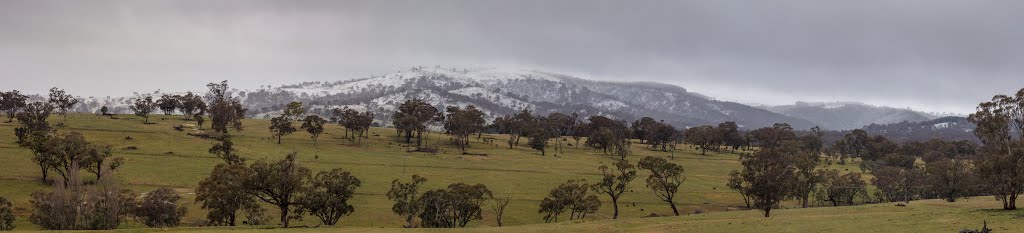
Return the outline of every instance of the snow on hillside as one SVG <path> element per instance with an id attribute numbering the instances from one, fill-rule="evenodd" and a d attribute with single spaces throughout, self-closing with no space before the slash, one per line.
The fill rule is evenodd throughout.
<path id="1" fill-rule="evenodd" d="M 536 109 L 535 105 L 491 91 L 489 91 L 481 87 L 468 87 L 448 92 L 468 97 L 486 100 L 501 106 L 516 109 Z"/>
<path id="2" fill-rule="evenodd" d="M 476 68 L 470 69 L 432 67 L 418 67 L 410 69 L 358 78 L 343 78 L 335 82 L 307 82 L 248 90 L 233 90 L 248 110 L 247 115 L 258 118 L 272 116 L 279 113 L 288 102 L 297 101 L 305 103 L 310 114 L 329 115 L 332 108 L 343 106 L 358 107 L 373 111 L 381 121 L 388 122 L 398 105 L 409 99 L 422 99 L 438 107 L 473 105 L 488 114 L 488 118 L 514 113 L 529 108 L 538 114 L 548 114 L 554 112 L 570 113 L 575 112 L 585 116 L 600 114 L 619 119 L 628 120 L 648 116 L 682 127 L 733 121 L 749 127 L 768 126 L 777 122 L 787 122 L 798 128 L 808 128 L 813 125 L 808 121 L 775 113 L 741 104 L 715 100 L 689 92 L 684 88 L 667 84 L 643 82 L 614 82 L 589 80 L 561 74 L 525 69 Z M 126 113 L 132 98 L 113 98 L 108 100 L 89 101 L 81 110 L 93 112 L 105 104 L 111 105 L 115 112 Z"/>

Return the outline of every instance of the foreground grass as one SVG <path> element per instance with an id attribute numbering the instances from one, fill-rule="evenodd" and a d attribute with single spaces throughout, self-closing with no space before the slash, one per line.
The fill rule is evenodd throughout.
<path id="1" fill-rule="evenodd" d="M 905 207 L 898 207 L 891 204 L 878 204 L 858 206 L 797 209 L 786 209 L 777 211 L 771 218 L 765 218 L 757 211 L 752 210 L 717 212 L 674 217 L 631 218 L 615 220 L 599 220 L 564 222 L 549 224 L 533 224 L 503 227 L 481 227 L 457 229 L 414 229 L 392 228 L 348 227 L 292 228 L 287 229 L 273 228 L 187 228 L 165 229 L 136 229 L 118 230 L 118 232 L 187 232 L 208 233 L 231 232 L 371 232 L 511 232 L 660 232 L 956 232 L 965 228 L 978 229 L 986 220 L 989 227 L 998 232 L 1024 232 L 1023 212 L 1017 211 L 1005 211 L 988 209 L 999 204 L 988 197 L 980 197 L 949 204 L 941 200 L 915 201 Z"/>

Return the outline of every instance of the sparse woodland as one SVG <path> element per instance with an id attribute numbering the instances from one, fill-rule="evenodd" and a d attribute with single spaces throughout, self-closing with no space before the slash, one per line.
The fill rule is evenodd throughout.
<path id="1" fill-rule="evenodd" d="M 120 124 L 156 124 L 150 118 L 171 118 L 182 123 L 176 126 L 155 125 L 178 137 L 208 142 L 211 146 L 203 157 L 216 158 L 218 162 L 189 189 L 162 187 L 141 193 L 127 188 L 121 170 L 135 166 L 118 145 L 100 144 L 76 130 L 82 126 L 67 127 L 68 117 L 80 101 L 60 88 L 52 88 L 47 101 L 31 101 L 17 90 L 0 93 L 0 109 L 13 127 L 14 141 L 3 142 L 32 156 L 9 158 L 32 162 L 40 188 L 13 205 L 10 196 L 0 198 L 0 230 L 17 229 L 15 223 L 30 223 L 47 230 L 106 230 L 124 227 L 127 221 L 146 227 L 273 225 L 287 228 L 300 219 L 305 226 L 334 226 L 359 211 L 380 206 L 361 206 L 360 194 L 376 192 L 387 199 L 394 218 L 402 222 L 391 227 L 456 228 L 477 226 L 487 218 L 496 218 L 496 226 L 504 226 L 507 206 L 526 205 L 535 210 L 535 219 L 547 222 L 587 219 L 602 211 L 613 213 L 611 219 L 635 218 L 619 211 L 636 203 L 622 201 L 625 196 L 646 196 L 663 214 L 686 215 L 680 200 L 693 198 L 686 185 L 696 173 L 681 166 L 691 160 L 677 159 L 677 153 L 688 150 L 709 158 L 724 154 L 740 165 L 731 171 L 717 171 L 729 180 L 712 185 L 737 202 L 728 204 L 730 208 L 757 210 L 768 219 L 787 203 L 800 208 L 842 206 L 935 199 L 953 202 L 976 196 L 993 196 L 1002 203 L 1001 210 L 1016 210 L 1018 197 L 1024 188 L 1024 90 L 979 104 L 975 113 L 966 118 L 976 126 L 977 140 L 944 141 L 937 139 L 922 141 L 895 140 L 861 129 L 839 132 L 819 128 L 795 129 L 784 121 L 764 128 L 744 128 L 729 120 L 716 125 L 674 126 L 656 118 L 617 119 L 601 115 L 584 116 L 578 113 L 542 112 L 526 108 L 514 114 L 491 116 L 472 105 L 439 107 L 421 99 L 405 99 L 391 115 L 346 107 L 314 112 L 301 102 L 284 103 L 281 113 L 270 119 L 268 128 L 249 127 L 244 120 L 247 110 L 224 82 L 210 83 L 206 94 L 147 96 L 133 100 L 130 109 L 141 121 L 125 121 Z M 472 164 L 474 157 L 504 156 L 493 151 L 530 151 L 555 163 L 570 150 L 585 149 L 606 162 L 588 169 L 596 178 L 551 175 L 550 179 L 566 182 L 550 186 L 542 200 L 517 199 L 516 191 L 494 189 L 495 183 L 446 182 L 451 178 L 432 174 L 384 174 L 375 177 L 359 176 L 342 162 L 327 170 L 313 170 L 300 157 L 319 159 L 327 154 L 286 153 L 270 158 L 246 155 L 248 144 L 237 144 L 240 132 L 269 130 L 269 137 L 243 139 L 280 147 L 306 146 L 290 134 L 303 134 L 317 148 L 325 138 L 345 141 L 351 148 L 400 147 L 410 157 L 454 154 Z M 390 187 L 369 187 L 368 179 L 391 179 Z M 206 213 L 197 219 L 185 218 L 196 208 Z M 373 138 L 387 138 L 387 145 L 367 143 Z M 383 123 L 392 127 L 384 131 L 370 131 Z M 184 198 L 194 198 L 194 208 L 182 204 Z M 103 117 L 119 117 L 104 110 Z M 829 135 L 841 135 L 829 141 L 823 138 Z M 635 156 L 642 149 L 645 157 Z"/>

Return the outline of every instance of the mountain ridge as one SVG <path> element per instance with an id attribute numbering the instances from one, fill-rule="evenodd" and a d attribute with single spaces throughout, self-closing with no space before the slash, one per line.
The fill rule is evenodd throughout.
<path id="1" fill-rule="evenodd" d="M 311 103 L 322 103 L 326 106 L 339 105 L 364 105 L 372 109 L 387 111 L 394 108 L 402 98 L 422 98 L 438 106 L 457 105 L 477 105 L 493 117 L 516 112 L 525 107 L 542 114 L 553 112 L 578 112 L 582 115 L 603 115 L 630 121 L 644 116 L 648 116 L 684 127 L 733 121 L 748 127 L 759 127 L 785 121 L 799 128 L 809 128 L 813 125 L 807 121 L 732 102 L 714 100 L 674 85 L 649 82 L 624 82 L 589 80 L 567 75 L 533 70 L 463 69 L 418 67 L 409 70 L 357 79 L 334 82 L 314 82 L 263 89 L 246 93 L 243 103 L 254 108 L 257 113 L 275 111 L 281 101 L 271 97 L 277 95 L 293 96 Z"/>
<path id="2" fill-rule="evenodd" d="M 877 106 L 856 102 L 843 101 L 841 102 L 807 102 L 799 101 L 791 105 L 762 106 L 764 109 L 784 115 L 805 119 L 823 127 L 823 128 L 837 130 L 844 130 L 860 128 L 872 124 L 886 124 L 897 123 L 905 121 L 912 122 L 917 122 L 930 120 L 940 117 L 933 114 L 908 109 L 904 109 L 884 106 Z"/>
<path id="3" fill-rule="evenodd" d="M 250 117 L 265 118 L 278 113 L 289 101 L 300 101 L 307 105 L 311 114 L 329 115 L 332 108 L 345 107 L 371 110 L 377 114 L 377 120 L 387 126 L 396 106 L 407 99 L 421 98 L 439 107 L 474 105 L 482 109 L 490 119 L 507 114 L 512 114 L 526 108 L 539 114 L 579 112 L 581 116 L 602 115 L 628 121 L 647 116 L 673 124 L 680 128 L 708 124 L 716 124 L 726 121 L 734 121 L 744 128 L 764 127 L 781 122 L 790 124 L 797 129 L 808 129 L 815 126 L 831 129 L 861 128 L 872 123 L 880 124 L 935 119 L 923 114 L 908 114 L 904 117 L 896 116 L 884 119 L 863 117 L 838 123 L 827 121 L 813 115 L 792 111 L 793 107 L 777 106 L 754 106 L 734 102 L 717 100 L 676 85 L 645 81 L 600 81 L 563 74 L 529 69 L 467 68 L 444 68 L 438 67 L 414 67 L 410 69 L 358 78 L 335 81 L 304 82 L 245 90 L 232 89 L 248 109 Z M 106 104 L 116 113 L 127 113 L 132 98 L 122 97 L 90 98 L 85 99 L 76 111 L 94 112 Z M 813 106 L 812 102 L 799 102 L 791 106 Z M 818 112 L 819 115 L 836 116 L 843 113 Z M 141 95 L 159 95 L 164 93 L 158 91 Z M 872 107 L 891 110 L 896 108 Z"/>

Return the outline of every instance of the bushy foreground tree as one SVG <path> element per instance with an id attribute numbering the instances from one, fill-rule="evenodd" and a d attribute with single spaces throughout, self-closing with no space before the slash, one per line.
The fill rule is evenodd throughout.
<path id="1" fill-rule="evenodd" d="M 601 204 L 597 196 L 588 193 L 593 186 L 584 180 L 569 180 L 550 191 L 547 197 L 542 200 L 538 212 L 544 215 L 543 219 L 547 222 L 557 222 L 559 216 L 566 211 L 570 211 L 569 220 L 585 218 L 587 214 L 596 212 L 599 208 Z"/>
<path id="2" fill-rule="evenodd" d="M 324 126 L 328 121 L 319 116 L 315 115 L 310 115 L 303 118 L 303 123 L 300 128 L 306 130 L 310 134 L 312 139 L 315 146 L 319 137 L 324 131 Z"/>
<path id="3" fill-rule="evenodd" d="M 177 227 L 188 210 L 183 206 L 179 206 L 178 201 L 182 198 L 175 191 L 169 188 L 163 187 L 154 190 L 144 194 L 135 208 L 135 219 L 139 222 L 149 227 L 156 228 Z"/>
<path id="4" fill-rule="evenodd" d="M 455 183 L 448 185 L 447 189 L 440 189 L 428 191 L 421 194 L 419 189 L 426 179 L 414 174 L 411 182 L 407 183 L 396 180 L 392 181 L 392 186 L 386 196 L 395 202 L 391 210 L 405 219 L 406 223 L 403 227 L 410 228 L 415 227 L 415 217 L 419 217 L 421 226 L 429 228 L 448 228 L 463 227 L 473 220 L 482 219 L 482 204 L 493 196 L 490 190 L 482 184 L 470 185 L 462 183 Z"/>
<path id="5" fill-rule="evenodd" d="M 220 164 L 215 167 L 208 177 L 201 181 L 196 190 L 196 202 L 201 204 L 201 208 L 208 210 L 206 218 L 210 225 L 220 225 L 235 226 L 237 223 L 237 219 L 241 211 L 260 208 L 256 202 L 254 197 L 249 194 L 246 187 L 243 182 L 248 179 L 249 174 L 247 169 L 242 163 L 235 163 L 233 164 Z"/>
<path id="6" fill-rule="evenodd" d="M 605 165 L 600 166 L 599 169 L 602 173 L 602 177 L 601 181 L 593 185 L 593 190 L 599 193 L 607 194 L 612 201 L 614 210 L 613 215 L 613 219 L 617 219 L 619 213 L 618 200 L 627 189 L 630 182 L 637 177 L 636 167 L 625 160 L 620 160 L 614 163 L 614 170 Z"/>
<path id="7" fill-rule="evenodd" d="M 406 223 L 403 227 L 408 228 L 413 228 L 416 226 L 414 221 L 415 216 L 423 209 L 420 203 L 419 189 L 422 184 L 426 182 L 426 178 L 417 175 L 413 175 L 411 181 L 407 183 L 396 179 L 392 181 L 391 187 L 386 196 L 389 200 L 392 200 L 396 203 L 392 206 L 392 211 L 404 219 Z"/>
<path id="8" fill-rule="evenodd" d="M 798 180 L 797 175 L 797 171 L 789 157 L 792 151 L 787 151 L 788 148 L 772 147 L 774 148 L 765 148 L 756 152 L 753 156 L 745 157 L 742 162 L 743 168 L 739 175 L 745 183 L 750 184 L 746 189 L 746 195 L 749 196 L 751 206 L 762 211 L 765 217 L 769 217 L 771 210 L 775 208 L 781 202 L 790 197 L 797 185 Z"/>
<path id="9" fill-rule="evenodd" d="M 289 118 L 289 117 L 283 115 L 281 116 L 275 117 L 271 119 L 271 123 L 269 129 L 273 137 L 277 139 L 277 144 L 281 144 L 283 136 L 293 133 L 297 130 L 296 129 Z"/>
<path id="10" fill-rule="evenodd" d="M 298 164 L 296 160 L 298 154 L 293 152 L 287 155 L 285 159 L 273 163 L 269 163 L 261 160 L 252 164 L 249 169 L 249 177 L 244 182 L 247 192 L 262 201 L 278 207 L 280 215 L 280 221 L 283 227 L 288 228 L 290 220 L 300 218 L 302 213 L 300 208 L 303 202 L 302 197 L 303 192 L 307 189 L 306 185 L 310 179 L 311 173 L 309 169 Z M 292 215 L 293 210 L 300 210 L 297 214 Z"/>
<path id="11" fill-rule="evenodd" d="M 242 130 L 242 119 L 244 119 L 246 110 L 237 98 L 233 98 L 229 90 L 227 80 L 220 83 L 211 83 L 207 85 L 208 89 L 206 96 L 208 104 L 207 110 L 211 123 L 211 128 L 217 133 L 227 134 L 229 127 L 238 130 Z"/>
<path id="12" fill-rule="evenodd" d="M 48 102 L 54 106 L 58 110 L 58 114 L 62 117 L 61 123 L 66 122 L 67 118 L 67 114 L 73 107 L 79 103 L 79 99 L 67 93 L 63 89 L 59 89 L 54 87 L 49 90 L 49 97 Z"/>
<path id="13" fill-rule="evenodd" d="M 669 162 L 662 158 L 647 156 L 642 159 L 638 164 L 638 168 L 647 170 L 651 173 L 646 180 L 646 186 L 652 190 L 661 200 L 669 204 L 675 216 L 679 216 L 679 212 L 674 201 L 680 186 L 687 179 L 683 175 L 684 169 L 679 165 Z"/>
<path id="14" fill-rule="evenodd" d="M 481 184 L 471 185 L 460 183 L 449 184 L 447 189 L 439 189 L 425 192 L 419 200 L 422 207 L 422 211 L 419 215 L 423 227 L 432 228 L 446 228 L 465 227 L 470 221 L 482 219 L 482 204 L 493 196 L 491 192 L 486 186 Z"/>
<path id="15" fill-rule="evenodd" d="M 318 173 L 311 181 L 311 185 L 303 198 L 302 211 L 307 212 L 314 216 L 318 217 L 324 225 L 335 225 L 341 217 L 346 216 L 355 211 L 354 207 L 348 203 L 357 188 L 361 185 L 361 181 L 357 178 L 351 175 L 351 173 L 340 168 L 335 168 L 330 171 Z"/>
<path id="16" fill-rule="evenodd" d="M 394 115 L 393 123 L 399 135 L 403 135 L 407 144 L 415 136 L 418 150 L 422 145 L 423 132 L 427 131 L 427 126 L 432 123 L 441 121 L 444 117 L 437 108 L 419 99 L 412 99 L 405 102 L 398 107 L 398 111 Z"/>
<path id="17" fill-rule="evenodd" d="M 991 101 L 982 103 L 977 107 L 977 111 L 967 118 L 978 126 L 974 132 L 983 144 L 977 164 L 978 175 L 986 183 L 987 191 L 1003 202 L 1003 210 L 1016 210 L 1016 199 L 1024 190 L 1024 88 L 1011 96 L 1003 95 L 995 95 Z"/>
<path id="18" fill-rule="evenodd" d="M 28 96 L 25 95 L 16 90 L 11 90 L 13 91 L 0 92 L 0 110 L 5 114 L 8 119 L 7 122 L 12 122 L 14 119 L 17 112 L 18 112 L 28 104 Z"/>
<path id="19" fill-rule="evenodd" d="M 454 142 L 459 149 L 464 153 L 466 152 L 466 148 L 469 143 L 469 136 L 481 132 L 484 128 L 486 121 L 484 118 L 484 113 L 472 105 L 470 105 L 463 109 L 456 106 L 451 106 L 447 107 L 444 128 L 453 138 Z"/>
<path id="20" fill-rule="evenodd" d="M 145 119 L 144 123 L 149 123 L 148 120 L 149 116 L 157 107 L 153 100 L 151 96 L 147 96 L 143 98 L 137 98 L 129 108 L 133 111 L 135 115 L 141 117 Z"/>

